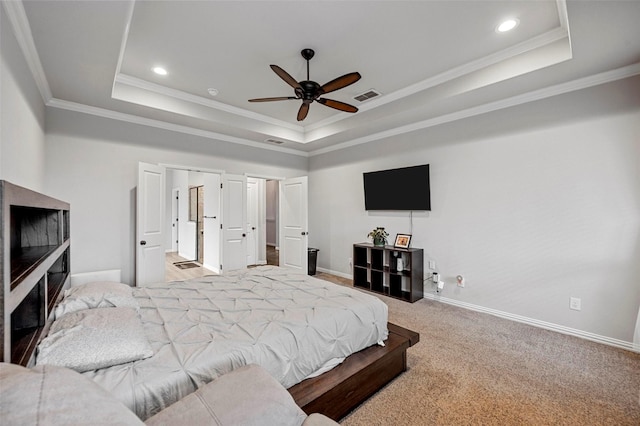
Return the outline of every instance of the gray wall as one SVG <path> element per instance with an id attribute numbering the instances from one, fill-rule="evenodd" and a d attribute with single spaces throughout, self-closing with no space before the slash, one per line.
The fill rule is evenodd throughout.
<path id="1" fill-rule="evenodd" d="M 44 179 L 45 149 L 44 122 L 45 110 L 42 99 L 13 33 L 12 28 L 5 14 L 4 8 L 0 6 L 0 53 L 1 57 L 0 74 L 0 178 L 36 191 L 43 191 Z"/>
<path id="2" fill-rule="evenodd" d="M 117 122 L 84 114 L 49 108 L 46 119 L 46 177 L 45 191 L 50 195 L 71 203 L 72 273 L 111 269 L 122 269 L 123 282 L 134 282 L 135 248 L 135 191 L 139 161 L 193 166 L 239 174 L 247 173 L 293 177 L 307 174 L 308 160 L 303 157 L 263 150 L 126 123 Z"/>
<path id="3" fill-rule="evenodd" d="M 364 208 L 362 172 L 430 163 L 432 212 L 414 214 L 412 247 L 425 248 L 425 260 L 434 260 L 446 284 L 441 297 L 464 303 L 631 342 L 640 300 L 640 115 L 640 78 L 634 78 L 510 109 L 314 157 L 310 159 L 310 245 L 319 248 L 319 268 L 349 274 L 353 243 L 365 241 L 368 232 L 376 226 L 384 226 L 392 236 L 412 231 L 408 212 L 366 212 Z M 582 298 L 582 311 L 569 310 L 570 297 Z M 455 275 L 466 276 L 466 288 L 455 286 Z"/>

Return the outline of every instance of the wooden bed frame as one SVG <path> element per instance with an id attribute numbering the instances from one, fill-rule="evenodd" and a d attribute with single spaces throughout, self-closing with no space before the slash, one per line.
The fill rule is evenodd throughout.
<path id="1" fill-rule="evenodd" d="M 337 421 L 343 417 L 407 369 L 406 350 L 418 342 L 420 334 L 388 322 L 389 335 L 384 347 L 376 345 L 363 350 L 347 357 L 343 363 L 331 370 L 319 376 L 304 381 L 288 389 L 296 402 L 307 414 L 320 413 Z"/>
<path id="2" fill-rule="evenodd" d="M 313 378 L 307 379 L 287 389 L 295 401 L 307 414 L 316 413 L 321 413 L 334 420 L 338 421 L 402 373 L 407 370 L 406 350 L 419 342 L 419 333 L 410 330 L 388 322 L 389 336 L 384 346 L 375 345 L 360 351 L 347 357 L 344 362 L 331 370 Z M 41 331 L 31 345 L 26 345 L 20 348 L 20 357 L 12 362 L 31 367 L 34 363 L 34 358 L 37 341 L 44 337 L 52 321 L 50 317 Z"/>

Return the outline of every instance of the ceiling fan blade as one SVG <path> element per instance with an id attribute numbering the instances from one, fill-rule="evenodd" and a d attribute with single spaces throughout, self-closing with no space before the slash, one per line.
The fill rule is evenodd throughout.
<path id="1" fill-rule="evenodd" d="M 297 119 L 297 121 L 303 121 L 306 117 L 308 113 L 309 109 L 309 103 L 305 102 L 303 102 L 298 112 Z"/>
<path id="2" fill-rule="evenodd" d="M 299 83 L 291 76 L 285 71 L 283 69 L 276 65 L 270 65 L 271 69 L 283 80 L 288 84 L 295 89 L 301 89 L 301 87 Z"/>
<path id="3" fill-rule="evenodd" d="M 252 102 L 264 102 L 277 101 L 294 99 L 298 99 L 298 98 L 290 96 L 288 97 L 276 97 L 262 98 L 250 99 L 247 101 Z"/>
<path id="4" fill-rule="evenodd" d="M 320 98 L 316 101 L 326 106 L 339 110 L 346 112 L 353 113 L 357 112 L 358 108 L 354 106 L 347 104 L 343 102 L 324 98 Z"/>
<path id="5" fill-rule="evenodd" d="M 357 71 L 352 73 L 346 74 L 331 81 L 321 86 L 320 91 L 323 93 L 329 93 L 336 90 L 343 88 L 356 82 L 362 77 Z"/>

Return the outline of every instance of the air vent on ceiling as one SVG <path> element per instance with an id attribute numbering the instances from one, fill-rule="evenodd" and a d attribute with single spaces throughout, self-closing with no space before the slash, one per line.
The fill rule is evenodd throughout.
<path id="1" fill-rule="evenodd" d="M 382 94 L 374 89 L 371 89 L 361 94 L 354 97 L 354 99 L 360 102 L 364 102 L 381 95 Z"/>
<path id="2" fill-rule="evenodd" d="M 267 138 L 269 139 L 265 139 L 265 142 L 270 143 L 277 144 L 279 145 L 284 143 L 284 141 L 277 140 L 272 138 Z"/>

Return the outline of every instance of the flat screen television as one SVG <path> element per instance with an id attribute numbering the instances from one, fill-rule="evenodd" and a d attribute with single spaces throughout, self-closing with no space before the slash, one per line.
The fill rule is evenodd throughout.
<path id="1" fill-rule="evenodd" d="M 369 211 L 378 210 L 411 210 L 420 211 L 431 210 L 430 193 L 429 164 L 423 165 L 363 173 L 365 209 Z"/>

